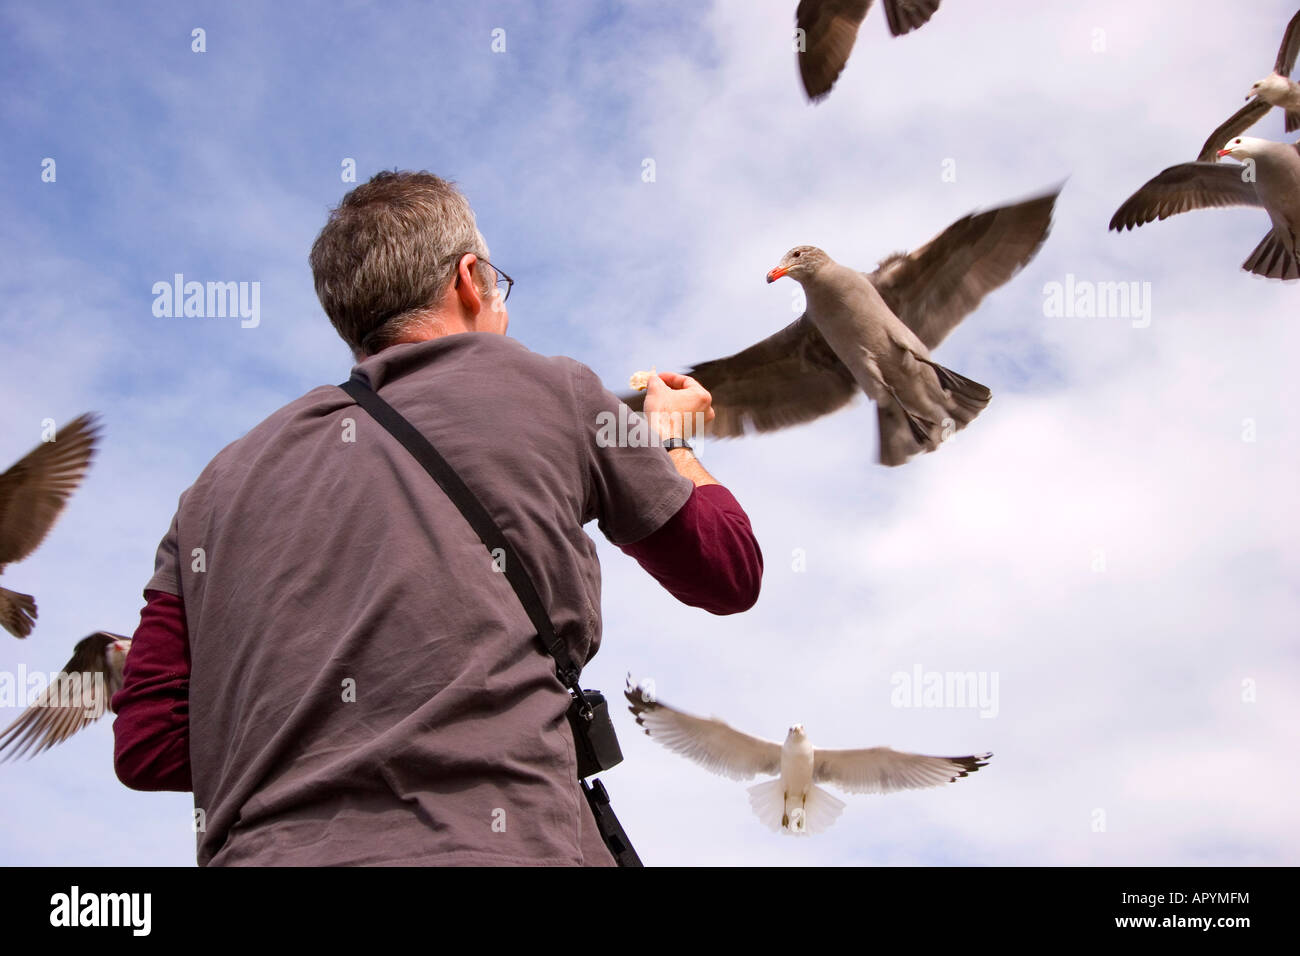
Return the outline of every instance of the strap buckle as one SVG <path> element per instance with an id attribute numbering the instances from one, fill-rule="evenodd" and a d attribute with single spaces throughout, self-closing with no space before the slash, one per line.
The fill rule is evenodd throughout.
<path id="1" fill-rule="evenodd" d="M 591 722 L 594 717 L 594 710 L 581 688 L 579 682 L 579 675 L 575 668 L 557 668 L 557 674 L 579 703 L 578 714 L 584 721 Z"/>

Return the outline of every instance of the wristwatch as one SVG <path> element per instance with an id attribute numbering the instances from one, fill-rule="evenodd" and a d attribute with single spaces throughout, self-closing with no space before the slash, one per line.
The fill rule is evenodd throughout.
<path id="1" fill-rule="evenodd" d="M 671 437 L 663 441 L 661 447 L 666 451 L 677 449 L 684 449 L 694 451 L 684 438 L 676 437 Z"/>

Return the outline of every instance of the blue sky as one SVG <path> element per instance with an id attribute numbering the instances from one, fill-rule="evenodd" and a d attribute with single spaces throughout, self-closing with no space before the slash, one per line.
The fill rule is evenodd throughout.
<path id="1" fill-rule="evenodd" d="M 1226 18 L 1212 2 L 946 3 L 922 31 L 893 40 L 874 9 L 834 93 L 816 108 L 804 103 L 789 45 L 795 2 L 512 3 L 0 5 L 1 328 L 9 344 L 0 460 L 13 461 L 38 441 L 40 419 L 101 411 L 107 439 L 90 475 L 40 552 L 5 572 L 5 585 L 37 595 L 41 619 L 30 640 L 0 642 L 0 670 L 58 668 L 84 633 L 134 630 L 154 551 L 182 492 L 216 451 L 306 389 L 347 378 L 350 358 L 315 301 L 306 254 L 329 209 L 347 189 L 340 164 L 354 159 L 361 181 L 382 168 L 425 168 L 460 182 L 498 263 L 515 278 L 510 332 L 536 351 L 582 359 L 618 390 L 636 368 L 674 368 L 737 351 L 794 317 L 794 284 L 762 281 L 789 246 L 809 242 L 864 270 L 891 251 L 916 247 L 961 215 L 1066 182 L 1052 236 L 1034 263 L 969 316 L 936 359 L 994 389 L 991 408 L 941 451 L 890 471 L 875 464 L 875 415 L 866 403 L 791 432 L 702 447 L 702 459 L 748 508 L 768 560 L 763 598 L 751 613 L 723 620 L 677 605 L 629 560 L 603 544 L 605 640 L 584 681 L 615 694 L 628 670 L 654 678 L 663 700 L 775 739 L 800 720 L 818 744 L 997 755 L 986 770 L 943 791 L 851 798 L 835 828 L 811 840 L 779 839 L 752 818 L 743 789 L 656 747 L 617 714 L 627 762 L 604 778 L 646 862 L 669 864 L 1297 863 L 1300 838 L 1291 802 L 1300 774 L 1285 760 L 1300 722 L 1295 540 L 1297 289 L 1238 269 L 1268 227 L 1260 210 L 1201 211 L 1118 236 L 1105 230 L 1116 206 L 1159 169 L 1188 159 L 1271 65 L 1292 5 L 1261 1 Z M 113 777 L 108 720 L 31 762 L 0 765 L 0 862 L 12 864 L 193 864 L 187 796 L 128 792 Z M 152 285 L 179 272 L 192 279 L 261 283 L 261 321 L 154 317 Z M 915 710 L 892 707 L 890 676 L 914 668 L 999 674 L 998 716 L 954 706 Z M 1151 323 L 1045 315 L 1044 286 L 1067 279 L 1151 283 Z M 1284 140 L 1280 113 L 1251 133 Z M 192 29 L 206 30 L 206 53 L 191 52 Z M 56 181 L 40 179 L 45 157 L 56 160 Z"/>

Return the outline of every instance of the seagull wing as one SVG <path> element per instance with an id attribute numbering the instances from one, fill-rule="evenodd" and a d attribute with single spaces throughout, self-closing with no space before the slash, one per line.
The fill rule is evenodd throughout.
<path id="1" fill-rule="evenodd" d="M 941 0 L 884 0 L 884 7 L 891 35 L 899 36 L 912 31 L 927 23 L 940 6 Z"/>
<path id="2" fill-rule="evenodd" d="M 1267 102 L 1257 98 L 1248 102 L 1221 125 L 1212 132 L 1204 144 L 1197 158 L 1197 162 L 1214 163 L 1217 158 L 1217 153 L 1227 142 L 1258 122 L 1273 107 Z"/>
<path id="3" fill-rule="evenodd" d="M 712 772 L 738 780 L 750 779 L 757 775 L 776 775 L 780 773 L 781 745 L 742 733 L 717 718 L 700 718 L 682 712 L 655 700 L 644 700 L 645 694 L 635 686 L 629 676 L 625 695 L 630 705 L 629 709 L 648 735 L 670 749 L 698 763 Z"/>
<path id="4" fill-rule="evenodd" d="M 123 641 L 129 648 L 130 638 L 102 631 L 90 635 L 77 643 L 72 656 L 54 683 L 45 689 L 37 700 L 0 734 L 0 753 L 8 752 L 4 759 L 20 756 L 30 750 L 32 756 L 68 738 L 103 715 L 113 694 L 121 688 L 125 654 L 108 652 L 115 641 Z"/>
<path id="5" fill-rule="evenodd" d="M 796 26 L 804 31 L 804 46 L 798 57 L 799 68 L 805 90 L 810 99 L 817 100 L 828 94 L 845 66 L 855 43 L 859 28 L 874 0 L 801 0 L 796 12 Z M 908 8 L 916 3 L 904 3 Z"/>
<path id="6" fill-rule="evenodd" d="M 933 787 L 954 781 L 985 766 L 991 753 L 957 757 L 935 757 L 896 751 L 887 747 L 841 750 L 815 749 L 813 780 L 820 783 L 829 783 L 849 792 L 883 794 L 901 790 Z"/>
<path id="7" fill-rule="evenodd" d="M 738 437 L 750 430 L 765 432 L 815 420 L 848 404 L 859 391 L 851 373 L 805 314 L 786 328 L 735 355 L 699 364 L 687 372 L 711 393 L 715 418 L 705 432 L 716 437 Z M 635 411 L 643 410 L 644 392 L 623 398 Z"/>
<path id="8" fill-rule="evenodd" d="M 910 254 L 896 254 L 883 261 L 874 273 L 866 275 L 898 318 L 911 328 L 929 349 L 935 349 L 960 321 L 978 306 L 987 294 L 1004 284 L 1035 256 L 1050 231 L 1057 190 L 1029 200 L 965 216 Z"/>
<path id="9" fill-rule="evenodd" d="M 1298 54 L 1300 54 L 1300 12 L 1297 12 L 1289 22 L 1287 27 L 1275 62 L 1274 71 L 1282 76 L 1289 77 L 1295 66 Z"/>
<path id="10" fill-rule="evenodd" d="M 1263 206 L 1254 184 L 1243 180 L 1243 170 L 1247 167 L 1225 164 L 1196 162 L 1180 164 L 1164 170 L 1141 187 L 1117 209 L 1108 228 L 1117 231 L 1134 228 L 1157 219 L 1162 220 L 1174 215 L 1197 209 L 1240 205 Z"/>
<path id="11" fill-rule="evenodd" d="M 76 418 L 57 431 L 54 441 L 40 444 L 0 476 L 0 565 L 20 560 L 33 552 L 48 533 L 71 495 L 83 478 L 93 455 L 98 434 L 94 416 L 87 414 Z"/>

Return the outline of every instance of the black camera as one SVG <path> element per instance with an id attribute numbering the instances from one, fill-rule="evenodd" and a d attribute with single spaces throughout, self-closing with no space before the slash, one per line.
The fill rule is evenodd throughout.
<path id="1" fill-rule="evenodd" d="M 567 716 L 574 737 L 577 760 L 577 774 L 580 779 L 608 770 L 620 763 L 623 758 L 606 700 L 599 691 L 584 689 L 582 692 L 587 704 L 586 708 L 577 696 L 573 696 Z"/>

